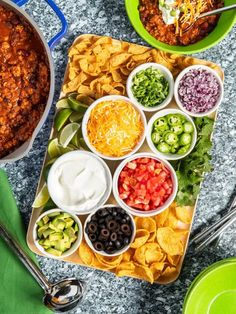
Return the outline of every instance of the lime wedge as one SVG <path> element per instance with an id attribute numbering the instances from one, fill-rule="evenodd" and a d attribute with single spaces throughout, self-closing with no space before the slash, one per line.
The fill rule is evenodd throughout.
<path id="1" fill-rule="evenodd" d="M 57 138 L 50 140 L 48 146 L 48 153 L 50 157 L 51 158 L 55 158 L 59 156 L 60 156 L 61 153 L 60 152 L 59 143 Z"/>
<path id="2" fill-rule="evenodd" d="M 77 112 L 83 113 L 87 110 L 88 106 L 85 104 L 77 100 L 74 97 L 73 98 L 71 94 L 68 98 L 68 102 L 71 109 Z"/>
<path id="3" fill-rule="evenodd" d="M 57 109 L 70 108 L 69 103 L 68 105 L 68 100 L 67 98 L 63 98 L 61 99 L 56 103 L 56 107 Z"/>
<path id="4" fill-rule="evenodd" d="M 70 122 L 81 122 L 83 118 L 84 114 L 85 113 L 77 112 L 73 112 L 70 116 L 69 118 Z"/>
<path id="5" fill-rule="evenodd" d="M 45 205 L 44 204 L 43 210 L 46 211 L 48 210 L 57 208 L 57 205 L 53 202 L 51 198 L 49 198 L 49 199 Z"/>
<path id="6" fill-rule="evenodd" d="M 72 144 L 78 149 L 80 147 L 79 138 L 77 132 L 76 133 L 73 137 L 71 141 L 71 145 Z"/>
<path id="7" fill-rule="evenodd" d="M 45 165 L 45 167 L 49 165 L 51 165 L 55 162 L 57 158 L 52 158 L 54 159 L 50 159 Z"/>
<path id="8" fill-rule="evenodd" d="M 50 197 L 49 194 L 48 189 L 46 184 L 45 182 L 42 188 L 36 197 L 33 203 L 32 207 L 35 208 L 39 208 L 44 206 L 48 201 Z"/>
<path id="9" fill-rule="evenodd" d="M 59 132 L 61 129 L 65 124 L 68 119 L 72 113 L 73 112 L 72 110 L 67 108 L 68 109 L 63 109 L 58 112 L 55 117 L 54 124 L 55 129 Z"/>
<path id="10" fill-rule="evenodd" d="M 79 143 L 80 138 L 84 137 L 82 135 L 82 130 L 81 125 L 80 127 L 74 136 L 71 141 L 72 144 L 78 148 L 80 148 L 80 141 Z"/>
<path id="11" fill-rule="evenodd" d="M 79 138 L 79 142 L 81 147 L 85 150 L 90 150 L 86 143 L 85 142 L 83 138 Z"/>
<path id="12" fill-rule="evenodd" d="M 80 124 L 74 122 L 67 125 L 62 129 L 59 138 L 59 143 L 63 146 L 61 147 L 66 148 L 78 130 L 80 126 Z"/>
<path id="13" fill-rule="evenodd" d="M 72 144 L 74 143 L 70 144 L 66 147 L 65 148 L 61 146 L 60 147 L 61 154 L 64 154 L 72 151 L 77 150 L 77 147 L 73 145 Z"/>

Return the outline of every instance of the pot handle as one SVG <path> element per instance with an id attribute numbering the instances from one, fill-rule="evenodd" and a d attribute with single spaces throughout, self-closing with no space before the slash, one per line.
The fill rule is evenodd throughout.
<path id="1" fill-rule="evenodd" d="M 68 28 L 67 22 L 63 14 L 59 8 L 54 2 L 53 0 L 45 0 L 53 10 L 56 14 L 60 20 L 62 25 L 61 29 L 53 38 L 49 40 L 48 44 L 50 49 L 53 50 L 54 46 L 58 43 L 65 34 L 67 32 L 67 28 Z M 28 2 L 28 0 L 13 0 L 13 2 L 19 6 L 21 6 Z"/>

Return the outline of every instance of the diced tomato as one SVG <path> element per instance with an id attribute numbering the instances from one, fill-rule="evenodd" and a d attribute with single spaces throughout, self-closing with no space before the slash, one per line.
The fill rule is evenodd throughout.
<path id="1" fill-rule="evenodd" d="M 129 164 L 128 162 L 126 166 L 130 169 L 134 170 L 137 166 L 137 164 L 133 162 L 129 162 Z"/>
<path id="2" fill-rule="evenodd" d="M 120 193 L 119 196 L 121 199 L 126 199 L 127 198 L 129 194 L 127 193 Z"/>
<path id="3" fill-rule="evenodd" d="M 140 189 L 136 190 L 137 195 L 140 196 L 145 196 L 146 194 L 146 190 L 144 189 Z"/>
<path id="4" fill-rule="evenodd" d="M 168 190 L 169 188 L 169 186 L 167 182 L 164 182 L 163 185 L 162 185 L 165 190 Z"/>
<path id="5" fill-rule="evenodd" d="M 166 190 L 164 188 L 160 188 L 159 192 L 158 190 L 158 195 L 161 197 L 165 195 L 166 194 Z"/>
<path id="6" fill-rule="evenodd" d="M 172 191 L 172 181 L 170 176 L 170 172 L 163 164 L 152 158 L 137 158 L 127 164 L 121 172 L 118 181 L 118 189 L 121 200 L 122 198 L 128 206 L 141 210 L 152 210 L 164 204 L 168 198 Z"/>

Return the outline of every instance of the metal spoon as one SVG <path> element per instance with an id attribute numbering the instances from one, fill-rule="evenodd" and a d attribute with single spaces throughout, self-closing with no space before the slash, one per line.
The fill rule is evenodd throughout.
<path id="1" fill-rule="evenodd" d="M 84 294 L 85 287 L 85 283 L 83 281 L 73 278 L 65 279 L 54 284 L 51 284 L 40 270 L 36 265 L 27 255 L 16 241 L 0 223 L 0 236 L 5 240 L 8 245 L 13 251 L 33 276 L 45 292 L 43 300 L 44 304 L 53 311 L 60 312 L 66 312 L 76 307 L 80 302 Z"/>
<path id="2" fill-rule="evenodd" d="M 236 9 L 236 4 L 234 4 L 232 5 L 226 6 L 221 8 L 206 12 L 201 14 L 194 20 L 192 24 L 190 24 L 187 28 L 183 29 L 183 33 L 184 33 L 190 30 L 193 26 L 199 19 L 213 15 L 219 14 L 223 12 L 231 10 Z"/>

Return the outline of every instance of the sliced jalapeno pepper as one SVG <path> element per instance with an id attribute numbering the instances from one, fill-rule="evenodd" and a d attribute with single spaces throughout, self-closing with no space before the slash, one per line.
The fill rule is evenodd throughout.
<path id="1" fill-rule="evenodd" d="M 183 133 L 183 125 L 181 124 L 179 124 L 171 127 L 171 131 L 178 135 L 181 135 L 179 134 Z"/>
<path id="2" fill-rule="evenodd" d="M 156 121 L 155 119 L 154 125 L 154 129 L 157 131 L 163 132 L 168 129 L 168 125 L 167 120 L 165 117 L 162 117 L 158 118 Z"/>
<path id="3" fill-rule="evenodd" d="M 170 145 L 166 144 L 168 143 L 162 142 L 157 145 L 157 149 L 161 152 L 167 154 L 165 153 L 169 153 L 171 148 Z"/>
<path id="4" fill-rule="evenodd" d="M 152 133 L 151 137 L 152 141 L 154 144 L 158 144 L 160 142 L 161 138 L 161 134 L 160 133 L 155 131 L 155 132 Z"/>
<path id="5" fill-rule="evenodd" d="M 189 122 L 185 122 L 183 126 L 183 129 L 185 133 L 192 133 L 193 131 L 193 125 Z"/>
<path id="6" fill-rule="evenodd" d="M 188 133 L 183 133 L 180 137 L 180 145 L 184 145 L 182 146 L 189 145 L 191 142 L 192 138 L 190 134 Z"/>
<path id="7" fill-rule="evenodd" d="M 167 144 L 172 145 L 177 143 L 178 142 L 178 138 L 177 134 L 176 134 L 172 132 L 166 132 L 164 136 L 164 140 Z"/>
<path id="8" fill-rule="evenodd" d="M 167 116 L 167 120 L 169 125 L 173 126 L 177 125 L 182 124 L 182 120 L 180 115 L 176 114 L 168 114 Z"/>
<path id="9" fill-rule="evenodd" d="M 177 152 L 177 154 L 182 155 L 188 152 L 188 151 L 190 147 L 190 145 L 184 145 L 186 146 L 182 146 Z"/>

